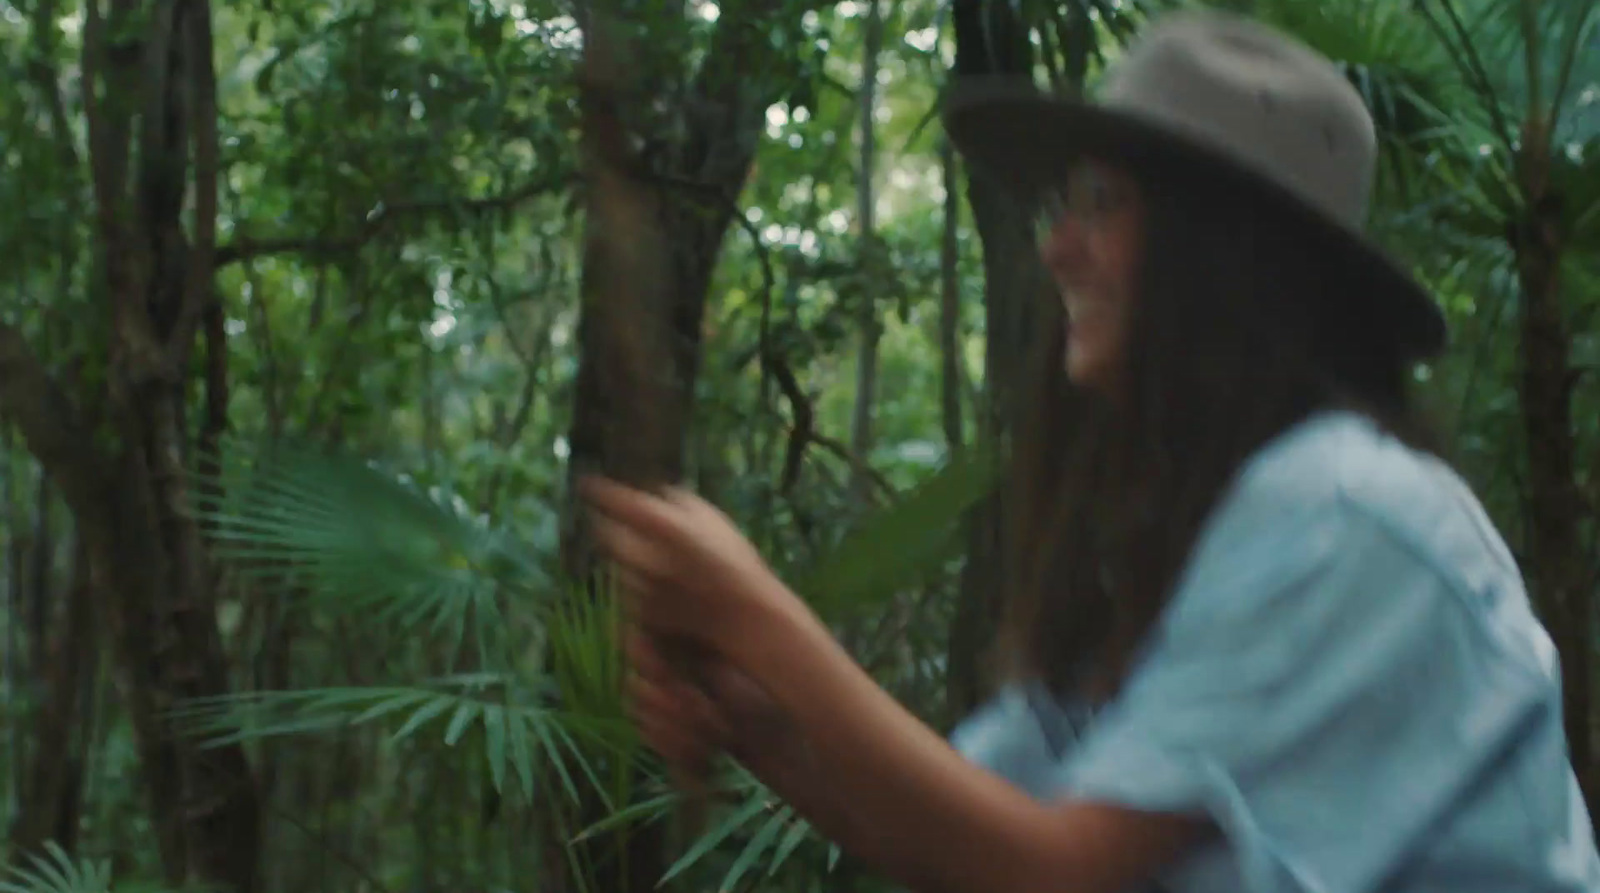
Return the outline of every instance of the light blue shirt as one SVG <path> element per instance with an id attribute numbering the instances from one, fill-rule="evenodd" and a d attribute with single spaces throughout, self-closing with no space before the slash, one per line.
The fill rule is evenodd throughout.
<path id="1" fill-rule="evenodd" d="M 1209 522 L 1121 694 L 1092 717 L 1028 684 L 1013 684 L 954 731 L 953 742 L 963 753 L 1041 799 L 1072 797 L 1148 810 L 1204 813 L 1220 831 L 1161 875 L 1153 888 L 1173 893 L 1506 893 L 1600 890 L 1600 857 L 1566 751 L 1556 651 L 1533 613 L 1512 557 L 1472 493 L 1446 466 L 1395 441 L 1354 413 L 1326 413 L 1303 423 L 1264 447 L 1247 463 Z"/>

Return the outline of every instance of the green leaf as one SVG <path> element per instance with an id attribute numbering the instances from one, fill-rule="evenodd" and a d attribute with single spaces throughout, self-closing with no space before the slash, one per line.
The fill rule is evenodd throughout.
<path id="1" fill-rule="evenodd" d="M 806 595 L 818 613 L 831 620 L 872 606 L 913 580 L 943 554 L 943 548 L 951 542 L 958 520 L 990 493 L 997 479 L 995 463 L 982 450 L 974 450 L 950 462 L 896 503 L 872 515 L 815 566 L 801 576 L 797 588 Z"/>
<path id="2" fill-rule="evenodd" d="M 584 829 L 572 838 L 573 843 L 588 839 L 600 834 L 615 831 L 639 821 L 654 822 L 668 814 L 673 806 L 682 800 L 682 795 L 676 792 L 669 792 L 613 810 L 610 814 Z"/>
<path id="3" fill-rule="evenodd" d="M 456 707 L 456 715 L 450 718 L 450 728 L 445 729 L 445 744 L 452 746 L 460 741 L 462 733 L 466 733 L 467 727 L 478 710 L 478 705 L 469 701 L 462 701 L 461 706 Z M 483 722 L 489 723 L 488 717 L 483 717 Z"/>
<path id="4" fill-rule="evenodd" d="M 810 834 L 812 829 L 809 823 L 803 820 L 797 820 L 789 829 L 775 851 L 768 870 L 768 876 L 774 875 L 793 853 Z"/>
<path id="5" fill-rule="evenodd" d="M 519 780 L 525 801 L 532 802 L 535 785 L 531 749 L 526 727 L 519 716 L 511 720 L 514 724 L 514 733 L 508 736 L 511 750 L 511 759 Z"/>
<path id="6" fill-rule="evenodd" d="M 774 813 L 752 839 L 748 842 L 723 879 L 721 886 L 722 890 L 736 890 L 739 881 L 762 855 L 771 847 L 773 842 L 794 818 L 794 810 L 790 807 L 784 806 Z"/>
<path id="7" fill-rule="evenodd" d="M 708 853 L 714 849 L 752 818 L 769 808 L 769 801 L 764 797 L 757 796 L 752 798 L 740 808 L 726 816 L 721 822 L 699 837 L 684 855 L 679 858 L 664 874 L 659 880 L 657 886 L 662 886 L 696 863 Z"/>
<path id="8" fill-rule="evenodd" d="M 486 757 L 488 761 L 494 788 L 498 792 L 503 791 L 506 762 L 506 714 L 504 708 L 494 707 L 484 711 L 484 723 L 486 735 Z"/>
<path id="9" fill-rule="evenodd" d="M 425 703 L 413 713 L 409 719 L 391 736 L 391 740 L 396 741 L 403 739 L 414 732 L 424 724 L 448 710 L 454 701 L 452 697 L 442 696 Z"/>

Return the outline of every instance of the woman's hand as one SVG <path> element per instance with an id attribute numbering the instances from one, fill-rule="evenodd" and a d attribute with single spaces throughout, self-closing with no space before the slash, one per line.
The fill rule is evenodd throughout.
<path id="1" fill-rule="evenodd" d="M 743 673 L 716 656 L 695 655 L 693 679 L 675 662 L 664 655 L 659 639 L 634 628 L 625 637 L 625 649 L 631 671 L 627 690 L 632 718 L 646 744 L 660 755 L 681 786 L 693 788 L 703 785 L 709 773 L 710 762 L 717 752 L 726 752 L 783 796 L 800 781 L 810 780 L 807 768 L 811 763 L 800 730 L 763 689 Z"/>
<path id="2" fill-rule="evenodd" d="M 641 631 L 633 629 L 625 636 L 624 647 L 630 670 L 627 685 L 627 700 L 631 718 L 645 744 L 662 758 L 677 786 L 685 790 L 699 790 L 705 786 L 714 754 L 725 748 L 731 736 L 730 724 L 725 714 L 685 672 L 682 668 L 662 655 L 656 641 Z"/>
<path id="3" fill-rule="evenodd" d="M 581 492 L 592 507 L 596 540 L 615 562 L 630 599 L 631 620 L 653 635 L 683 639 L 730 658 L 764 648 L 763 639 L 810 615 L 804 603 L 783 585 L 751 544 L 721 511 L 688 491 L 674 488 L 657 495 L 600 478 L 588 478 L 581 483 Z"/>
<path id="4" fill-rule="evenodd" d="M 840 673 L 877 690 L 799 597 L 785 587 L 734 525 L 710 504 L 680 489 L 658 496 L 601 479 L 587 479 L 581 492 L 594 508 L 595 538 L 614 561 L 630 600 L 628 618 L 637 631 L 629 644 L 635 661 L 632 702 L 636 722 L 647 743 L 664 756 L 684 790 L 702 789 L 712 754 L 728 752 L 826 834 L 873 858 L 872 838 L 836 794 L 836 782 L 813 747 L 817 730 L 834 719 L 828 686 L 836 688 Z"/>

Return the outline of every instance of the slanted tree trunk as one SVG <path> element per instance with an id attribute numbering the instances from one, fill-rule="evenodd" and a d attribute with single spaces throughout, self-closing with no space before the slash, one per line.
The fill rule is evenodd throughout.
<path id="1" fill-rule="evenodd" d="M 212 575 L 189 503 L 188 474 L 192 443 L 184 402 L 193 344 L 211 302 L 216 206 L 217 142 L 210 3 L 205 0 L 90 0 L 85 6 L 82 59 L 97 264 L 92 290 L 104 300 L 110 321 L 108 353 L 102 430 L 93 429 L 82 413 L 83 402 L 56 382 L 16 329 L 0 325 L 0 415 L 15 424 L 70 509 L 90 567 L 89 587 L 109 618 L 124 702 L 131 717 L 163 870 L 172 884 L 196 881 L 239 892 L 257 887 L 258 822 L 256 790 L 247 759 L 239 746 L 202 749 L 174 734 L 165 713 L 183 699 L 225 693 L 228 676 L 212 605 Z"/>
<path id="2" fill-rule="evenodd" d="M 634 134 L 623 134 L 620 114 L 640 105 L 639 86 L 618 73 L 615 88 L 590 94 L 584 115 L 586 139 L 599 139 L 617 148 L 608 164 L 616 175 L 608 187 L 586 174 L 587 209 L 585 253 L 580 288 L 585 298 L 578 328 L 579 357 L 569 438 L 569 473 L 574 477 L 592 471 L 673 481 L 688 475 L 685 458 L 709 287 L 725 235 L 733 218 L 765 124 L 765 110 L 791 87 L 797 74 L 793 60 L 773 51 L 770 35 L 783 30 L 796 30 L 807 5 L 756 0 L 724 7 L 705 60 L 676 109 L 681 118 L 672 137 L 646 141 L 651 148 L 645 156 L 621 149 Z M 568 511 L 562 546 L 564 565 L 577 578 L 588 579 L 595 559 L 579 512 Z M 617 131 L 602 138 L 595 130 L 602 125 Z M 595 106 L 614 104 L 596 118 Z M 646 392 L 661 399 L 640 400 Z"/>
<path id="3" fill-rule="evenodd" d="M 569 440 L 570 477 L 597 471 L 638 484 L 672 483 L 687 476 L 686 453 L 709 286 L 726 232 L 732 221 L 765 123 L 765 109 L 780 97 L 796 74 L 769 40 L 777 29 L 798 28 L 802 5 L 756 0 L 724 7 L 705 59 L 677 107 L 672 137 L 644 134 L 649 150 L 638 152 L 625 122 L 638 118 L 642 85 L 627 77 L 625 48 L 617 45 L 622 19 L 596 6 L 585 23 L 585 57 L 580 92 L 586 202 L 578 367 Z M 579 845 L 587 863 L 598 866 L 597 888 L 621 892 L 653 890 L 666 867 L 665 829 L 658 822 L 626 837 L 587 841 Z M 598 559 L 575 501 L 569 508 L 563 533 L 562 560 L 574 580 L 593 582 Z M 580 823 L 600 817 L 601 804 L 580 806 Z M 566 889 L 560 878 L 543 879 L 553 889 Z"/>
<path id="4" fill-rule="evenodd" d="M 753 0 L 725 5 L 701 68 L 674 103 L 676 120 L 667 135 L 629 133 L 624 125 L 649 99 L 620 66 L 627 53 L 610 42 L 617 33 L 593 18 L 585 24 L 585 72 L 579 101 L 584 144 L 586 207 L 578 368 L 569 438 L 571 478 L 596 470 L 640 484 L 679 481 L 689 475 L 686 459 L 708 292 L 722 244 L 750 170 L 765 123 L 765 110 L 791 88 L 797 76 L 797 56 L 774 51 L 773 35 L 797 31 L 807 4 Z M 587 863 L 600 866 L 595 888 L 621 892 L 653 890 L 667 865 L 667 829 L 660 822 L 623 838 L 581 844 Z M 580 511 L 571 504 L 563 531 L 562 556 L 566 571 L 579 581 L 595 580 L 596 556 Z M 598 819 L 599 804 L 590 804 L 580 811 Z M 645 136 L 645 152 L 631 149 L 637 136 Z M 565 889 L 559 878 L 544 879 L 552 889 Z M 696 817 L 684 815 L 683 826 L 696 825 Z"/>

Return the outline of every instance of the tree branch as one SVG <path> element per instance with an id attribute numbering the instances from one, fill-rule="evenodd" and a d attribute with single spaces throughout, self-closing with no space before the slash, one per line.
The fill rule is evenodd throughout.
<path id="1" fill-rule="evenodd" d="M 200 0 L 186 7 L 188 18 L 178 24 L 179 38 L 188 41 L 187 61 L 190 84 L 190 138 L 193 144 L 194 220 L 192 242 L 180 306 L 167 346 L 173 365 L 180 368 L 186 363 L 194 341 L 195 329 L 202 315 L 215 312 L 211 306 L 219 300 L 214 288 L 218 183 L 217 85 L 214 64 L 214 45 L 211 23 L 212 11 L 208 0 Z"/>
<path id="2" fill-rule="evenodd" d="M 1503 110 L 1483 62 L 1479 55 L 1468 30 L 1450 0 L 1438 0 L 1438 4 L 1446 18 L 1449 26 L 1448 30 L 1436 19 L 1428 1 L 1417 3 L 1417 8 L 1451 56 L 1452 61 L 1479 99 L 1490 118 L 1495 134 L 1499 136 L 1508 155 L 1515 157 L 1516 144 L 1513 132 Z"/>
<path id="3" fill-rule="evenodd" d="M 95 511 L 100 498 L 101 468 L 105 467 L 94 453 L 90 435 L 79 419 L 76 408 L 66 394 L 52 378 L 16 328 L 0 322 L 0 420 L 17 425 L 30 452 L 58 488 L 80 523 Z"/>
<path id="4" fill-rule="evenodd" d="M 302 253 L 324 256 L 356 250 L 403 218 L 450 211 L 478 214 L 513 208 L 526 201 L 551 193 L 565 185 L 577 183 L 578 177 L 564 171 L 547 178 L 535 181 L 501 195 L 472 199 L 453 198 L 380 203 L 354 232 L 343 235 L 323 235 L 259 239 L 240 237 L 216 250 L 214 267 L 220 269 L 233 263 L 275 254 Z"/>

